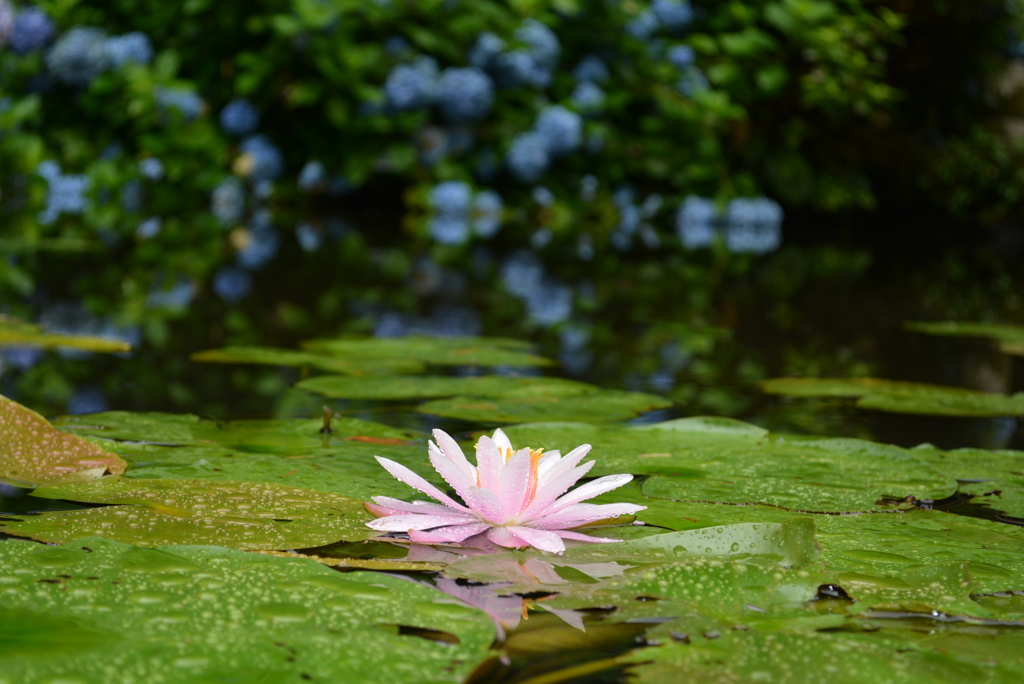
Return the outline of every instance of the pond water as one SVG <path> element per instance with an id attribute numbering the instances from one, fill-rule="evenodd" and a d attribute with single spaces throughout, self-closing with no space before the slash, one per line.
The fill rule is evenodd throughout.
<path id="1" fill-rule="evenodd" d="M 6 395 L 50 417 L 58 433 L 10 402 L 3 403 L 7 452 L 30 455 L 5 465 L 0 488 L 0 613 L 24 626 L 19 636 L 0 630 L 0 684 L 74 675 L 85 681 L 113 681 L 127 672 L 174 681 L 378 680 L 496 682 L 656 682 L 715 677 L 730 681 L 1015 681 L 1024 673 L 1024 452 L 1017 393 L 1024 390 L 1014 338 L 907 329 L 912 321 L 1022 322 L 1021 274 L 990 246 L 881 251 L 847 236 L 832 244 L 801 230 L 770 255 L 707 253 L 559 266 L 508 254 L 488 255 L 488 268 L 461 270 L 441 256 L 363 281 L 363 302 L 323 316 L 266 285 L 267 318 L 249 329 L 203 303 L 168 329 L 165 345 L 146 343 L 127 356 L 50 352 L 18 367 L 19 351 L 4 351 Z M 425 499 L 378 467 L 375 454 L 404 465 L 460 501 L 458 488 L 435 473 L 425 451 L 430 429 L 450 432 L 471 458 L 474 443 L 501 426 L 515 445 L 568 451 L 587 442 L 597 463 L 581 482 L 627 472 L 633 480 L 593 501 L 646 507 L 586 533 L 623 540 L 620 544 L 568 544 L 564 554 L 466 544 L 415 544 L 400 532 L 376 538 L 362 504 L 373 496 Z M 306 287 L 330 290 L 328 271 L 311 269 Z M 822 388 L 816 378 L 878 378 Z M 58 376 L 73 384 L 70 393 L 46 388 Z M 55 664 L 46 649 L 63 648 L 71 660 Z M 100 472 L 66 478 L 99 458 Z M 772 378 L 807 378 L 783 387 Z"/>

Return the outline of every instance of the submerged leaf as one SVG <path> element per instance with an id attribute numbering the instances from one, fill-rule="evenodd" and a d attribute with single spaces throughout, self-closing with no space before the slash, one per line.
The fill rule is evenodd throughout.
<path id="1" fill-rule="evenodd" d="M 101 472 L 120 473 L 124 471 L 126 464 L 120 457 L 75 436 L 66 434 L 55 429 L 40 415 L 4 397 L 0 398 L 0 479 L 30 486 L 56 481 L 75 473 L 97 469 Z"/>

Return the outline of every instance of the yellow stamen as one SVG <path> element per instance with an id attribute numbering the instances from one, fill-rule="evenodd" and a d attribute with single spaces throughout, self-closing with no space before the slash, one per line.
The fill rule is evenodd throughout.
<path id="1" fill-rule="evenodd" d="M 539 461 L 543 455 L 543 449 L 539 449 L 537 450 L 531 450 L 530 472 L 531 488 L 527 498 L 527 504 L 532 502 L 535 497 L 538 485 L 538 467 Z"/>

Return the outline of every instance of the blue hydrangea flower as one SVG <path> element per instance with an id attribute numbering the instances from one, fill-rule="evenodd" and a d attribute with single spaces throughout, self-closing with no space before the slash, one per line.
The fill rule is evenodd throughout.
<path id="1" fill-rule="evenodd" d="M 254 135 L 243 140 L 240 146 L 240 150 L 247 161 L 243 166 L 246 173 L 253 181 L 275 180 L 282 174 L 284 164 L 282 155 L 276 146 L 264 135 Z"/>
<path id="2" fill-rule="evenodd" d="M 75 389 L 72 393 L 68 400 L 66 410 L 67 414 L 72 415 L 77 415 L 102 412 L 108 410 L 109 406 L 105 394 L 101 388 L 94 386 L 87 386 Z"/>
<path id="3" fill-rule="evenodd" d="M 159 159 L 152 157 L 148 157 L 139 162 L 139 168 L 140 174 L 144 177 L 151 180 L 158 181 L 162 179 L 164 175 L 164 167 L 162 163 Z"/>
<path id="4" fill-rule="evenodd" d="M 470 227 L 466 216 L 456 216 L 438 215 L 428 219 L 427 226 L 431 236 L 437 243 L 449 245 L 462 245 L 470 238 Z"/>
<path id="5" fill-rule="evenodd" d="M 151 239 L 157 236 L 160 232 L 162 228 L 162 220 L 158 217 L 150 217 L 139 225 L 136 231 L 137 238 L 144 240 Z"/>
<path id="6" fill-rule="evenodd" d="M 16 13 L 8 0 L 0 0 L 0 51 L 7 45 L 8 39 L 13 29 Z"/>
<path id="7" fill-rule="evenodd" d="M 54 24 L 45 12 L 35 7 L 31 7 L 17 14 L 10 31 L 9 44 L 13 52 L 20 55 L 42 48 L 49 44 L 55 32 Z"/>
<path id="8" fill-rule="evenodd" d="M 781 241 L 781 226 L 783 219 L 783 212 L 780 206 L 770 198 L 735 198 L 728 205 L 724 216 L 726 246 L 733 252 L 763 254 L 777 249 Z"/>
<path id="9" fill-rule="evenodd" d="M 211 193 L 211 213 L 225 226 L 231 226 L 236 224 L 241 220 L 245 207 L 245 190 L 243 184 L 236 177 L 229 177 L 222 181 Z"/>
<path id="10" fill-rule="evenodd" d="M 47 159 L 38 164 L 35 171 L 37 175 L 51 182 L 56 178 L 60 176 L 62 172 L 59 164 L 54 160 Z"/>
<path id="11" fill-rule="evenodd" d="M 550 81 L 550 75 L 541 68 L 526 49 L 517 49 L 499 55 L 496 60 L 495 72 L 498 82 L 502 87 L 511 88 L 529 85 L 542 85 Z"/>
<path id="12" fill-rule="evenodd" d="M 626 32 L 633 37 L 639 40 L 649 40 L 659 28 L 659 21 L 657 15 L 649 9 L 646 9 L 626 24 Z"/>
<path id="13" fill-rule="evenodd" d="M 573 71 L 573 76 L 579 81 L 586 81 L 596 83 L 605 83 L 610 77 L 608 69 L 604 61 L 594 55 L 588 55 L 582 59 Z"/>
<path id="14" fill-rule="evenodd" d="M 259 113 L 255 106 L 247 99 L 236 99 L 224 107 L 221 111 L 219 118 L 222 129 L 230 135 L 242 137 L 252 134 L 258 127 L 260 119 Z"/>
<path id="15" fill-rule="evenodd" d="M 517 134 L 513 139 L 506 156 L 506 166 L 515 178 L 526 183 L 536 182 L 547 170 L 550 163 L 550 157 L 547 139 L 539 133 L 531 131 Z"/>
<path id="16" fill-rule="evenodd" d="M 161 111 L 168 112 L 172 111 L 177 113 L 183 121 L 190 122 L 196 119 L 202 114 L 205 104 L 202 98 L 192 91 L 182 88 L 158 88 L 155 93 L 157 106 Z"/>
<path id="17" fill-rule="evenodd" d="M 549 207 L 553 205 L 555 201 L 555 196 L 547 187 L 540 185 L 533 187 L 531 194 L 533 201 L 542 207 Z"/>
<path id="18" fill-rule="evenodd" d="M 137 180 L 131 180 L 122 187 L 120 195 L 120 206 L 127 212 L 136 213 L 141 211 L 144 199 L 144 189 L 142 183 Z"/>
<path id="19" fill-rule="evenodd" d="M 529 53 L 540 68 L 549 71 L 557 67 L 561 49 L 559 40 L 553 31 L 545 25 L 534 19 L 525 19 L 513 34 L 516 39 L 527 46 Z"/>
<path id="20" fill-rule="evenodd" d="M 590 81 L 579 82 L 571 95 L 571 101 L 576 108 L 582 112 L 590 114 L 594 114 L 598 113 L 603 109 L 606 97 L 604 91 L 597 85 Z"/>
<path id="21" fill-rule="evenodd" d="M 252 279 L 248 272 L 236 267 L 228 266 L 220 269 L 215 275 L 213 281 L 213 290 L 219 297 L 229 303 L 236 303 L 248 296 L 252 288 Z"/>
<path id="22" fill-rule="evenodd" d="M 582 141 L 582 120 L 579 115 L 560 105 L 546 107 L 538 116 L 534 129 L 544 140 L 550 154 L 555 157 L 563 156 L 579 148 Z"/>
<path id="23" fill-rule="evenodd" d="M 147 305 L 151 308 L 163 308 L 181 310 L 187 308 L 195 298 L 197 288 L 195 282 L 184 275 L 180 275 L 168 285 L 166 281 L 154 284 L 147 297 Z"/>
<path id="24" fill-rule="evenodd" d="M 105 45 L 108 58 L 113 68 L 117 68 L 129 63 L 148 65 L 153 59 L 153 48 L 147 35 L 137 31 L 108 38 Z"/>
<path id="25" fill-rule="evenodd" d="M 664 203 L 664 199 L 660 194 L 654 193 L 645 198 L 641 206 L 641 213 L 644 219 L 651 219 L 659 212 Z"/>
<path id="26" fill-rule="evenodd" d="M 268 200 L 273 196 L 274 190 L 274 186 L 273 181 L 266 179 L 261 179 L 253 183 L 252 193 L 254 198 L 259 201 L 264 201 Z"/>
<path id="27" fill-rule="evenodd" d="M 477 67 L 449 68 L 444 70 L 437 84 L 437 96 L 442 114 L 450 121 L 459 122 L 475 121 L 483 118 L 490 112 L 494 97 L 494 87 L 490 77 Z"/>
<path id="28" fill-rule="evenodd" d="M 47 178 L 49 184 L 46 201 L 46 205 L 39 217 L 40 223 L 51 224 L 58 218 L 61 213 L 80 214 L 84 212 L 87 207 L 87 200 L 85 195 L 91 184 L 91 179 L 83 175 L 58 175 Z M 43 171 L 49 173 L 53 169 L 47 169 Z"/>
<path id="29" fill-rule="evenodd" d="M 451 217 L 464 217 L 469 213 L 472 191 L 469 185 L 460 181 L 447 181 L 438 184 L 431 189 L 429 195 L 429 204 L 436 214 Z"/>
<path id="30" fill-rule="evenodd" d="M 713 200 L 696 196 L 688 196 L 680 206 L 676 215 L 676 229 L 680 240 L 687 249 L 695 249 L 711 245 L 714 241 L 716 232 L 715 227 L 718 217 L 718 208 Z"/>
<path id="31" fill-rule="evenodd" d="M 106 37 L 102 30 L 90 27 L 77 27 L 71 29 L 61 36 L 47 54 L 45 59 L 48 69 L 58 80 L 73 86 L 86 86 L 98 76 L 107 70 L 110 64 L 106 48 Z"/>
<path id="32" fill-rule="evenodd" d="M 709 84 L 703 72 L 698 67 L 686 67 L 682 72 L 676 86 L 677 90 L 684 95 L 691 96 L 697 92 L 709 89 Z"/>
<path id="33" fill-rule="evenodd" d="M 246 242 L 236 254 L 236 260 L 239 266 L 248 270 L 258 270 L 277 255 L 280 245 L 280 237 L 277 231 L 271 227 L 258 227 L 248 231 Z"/>
<path id="34" fill-rule="evenodd" d="M 651 8 L 663 27 L 670 31 L 679 31 L 687 28 L 693 19 L 693 10 L 688 0 L 653 0 Z"/>
<path id="35" fill-rule="evenodd" d="M 303 166 L 298 178 L 298 185 L 301 190 L 307 192 L 326 186 L 329 179 L 326 167 L 319 161 L 311 161 Z"/>
<path id="36" fill-rule="evenodd" d="M 484 190 L 476 195 L 473 200 L 471 227 L 475 234 L 486 239 L 493 237 L 502 227 L 503 203 L 501 196 L 490 190 Z"/>
<path id="37" fill-rule="evenodd" d="M 296 238 L 302 250 L 306 252 L 315 252 L 321 247 L 323 239 L 323 233 L 307 222 L 303 222 L 296 227 Z"/>
<path id="38" fill-rule="evenodd" d="M 35 366 L 43 356 L 43 351 L 37 347 L 20 347 L 10 346 L 0 349 L 0 369 L 8 365 L 23 371 Z"/>
<path id="39" fill-rule="evenodd" d="M 588 174 L 581 179 L 580 197 L 586 202 L 593 201 L 596 197 L 597 191 L 599 187 L 599 181 L 597 177 L 591 174 Z"/>
<path id="40" fill-rule="evenodd" d="M 685 70 L 695 65 L 696 59 L 696 54 L 693 48 L 688 45 L 674 45 L 667 50 L 666 57 L 668 62 L 681 70 Z"/>
<path id="41" fill-rule="evenodd" d="M 485 32 L 479 35 L 468 55 L 469 63 L 476 68 L 488 71 L 495 70 L 498 58 L 505 49 L 506 42 L 491 32 Z"/>
<path id="42" fill-rule="evenodd" d="M 528 316 L 535 322 L 544 327 L 551 327 L 569 319 L 573 310 L 573 293 L 570 287 L 554 280 L 545 279 L 536 287 L 532 289 L 524 299 Z"/>
<path id="43" fill-rule="evenodd" d="M 393 68 L 384 84 L 384 92 L 390 106 L 397 111 L 408 111 L 432 106 L 436 96 L 438 72 L 437 62 L 430 57 L 420 56 L 410 65 L 402 64 Z"/>

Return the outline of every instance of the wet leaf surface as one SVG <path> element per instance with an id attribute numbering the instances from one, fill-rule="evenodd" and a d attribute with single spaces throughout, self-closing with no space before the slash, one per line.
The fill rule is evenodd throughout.
<path id="1" fill-rule="evenodd" d="M 502 376 L 455 377 L 428 376 L 424 377 L 359 378 L 340 376 L 320 376 L 297 383 L 297 388 L 335 398 L 371 400 L 386 400 L 417 399 L 463 395 L 481 397 L 521 396 L 556 397 L 573 396 L 595 392 L 599 389 L 589 384 L 558 378 Z"/>
<path id="2" fill-rule="evenodd" d="M 1009 395 L 994 394 L 954 387 L 869 378 L 834 379 L 830 378 L 777 378 L 758 383 L 764 392 L 792 397 L 844 397 L 857 398 L 856 405 L 861 408 L 899 413 L 963 417 L 987 417 L 1016 416 L 1024 414 L 1024 393 Z"/>
<path id="3" fill-rule="evenodd" d="M 586 394 L 565 396 L 543 396 L 510 394 L 491 399 L 463 396 L 431 401 L 417 407 L 418 412 L 484 424 L 523 423 L 545 420 L 568 420 L 602 422 L 628 419 L 646 411 L 670 406 L 671 402 L 657 395 L 611 390 L 600 390 Z"/>
<path id="4" fill-rule="evenodd" d="M 967 337 L 988 338 L 998 343 L 1001 351 L 1013 355 L 1024 355 L 1024 326 L 1001 324 L 951 321 L 940 322 L 909 322 L 904 325 L 908 330 L 936 336 L 955 337 Z"/>
<path id="5" fill-rule="evenodd" d="M 270 484 L 192 480 L 142 480 L 114 476 L 88 482 L 52 485 L 35 490 L 34 496 L 97 504 L 119 504 L 73 511 L 46 513 L 5 522 L 0 527 L 6 533 L 58 544 L 91 535 L 146 546 L 174 544 L 209 544 L 242 549 L 288 549 L 320 546 L 340 540 L 362 540 L 376 535 L 364 524 L 373 517 L 364 511 L 362 501 L 316 491 Z"/>
<path id="6" fill-rule="evenodd" d="M 378 573 L 358 572 L 343 574 L 307 559 L 272 557 L 210 547 L 179 546 L 148 550 L 92 537 L 56 549 L 19 541 L 0 542 L 0 593 L 3 603 L 0 615 L 18 618 L 20 649 L 0 649 L 0 682 L 8 684 L 49 681 L 244 682 L 360 681 L 419 682 L 459 682 L 485 654 L 495 632 L 488 616 L 434 589 Z M 446 643 L 404 634 L 403 629 L 432 631 L 452 637 Z M 59 639 L 60 658 L 41 650 Z"/>
<path id="7" fill-rule="evenodd" d="M 330 355 L 357 363 L 365 359 L 369 364 L 378 359 L 403 360 L 415 360 L 431 365 L 460 366 L 548 366 L 554 364 L 550 360 L 527 352 L 531 345 L 518 340 L 498 338 L 466 337 L 440 338 L 432 337 L 409 336 L 400 338 L 321 339 L 304 342 L 301 346 L 312 352 Z"/>
<path id="8" fill-rule="evenodd" d="M 120 473 L 124 471 L 126 463 L 116 455 L 77 437 L 56 430 L 42 416 L 4 397 L 0 397 L 0 478 L 24 486 L 31 486 L 55 481 L 77 473 L 90 471 L 97 477 L 105 472 Z"/>

